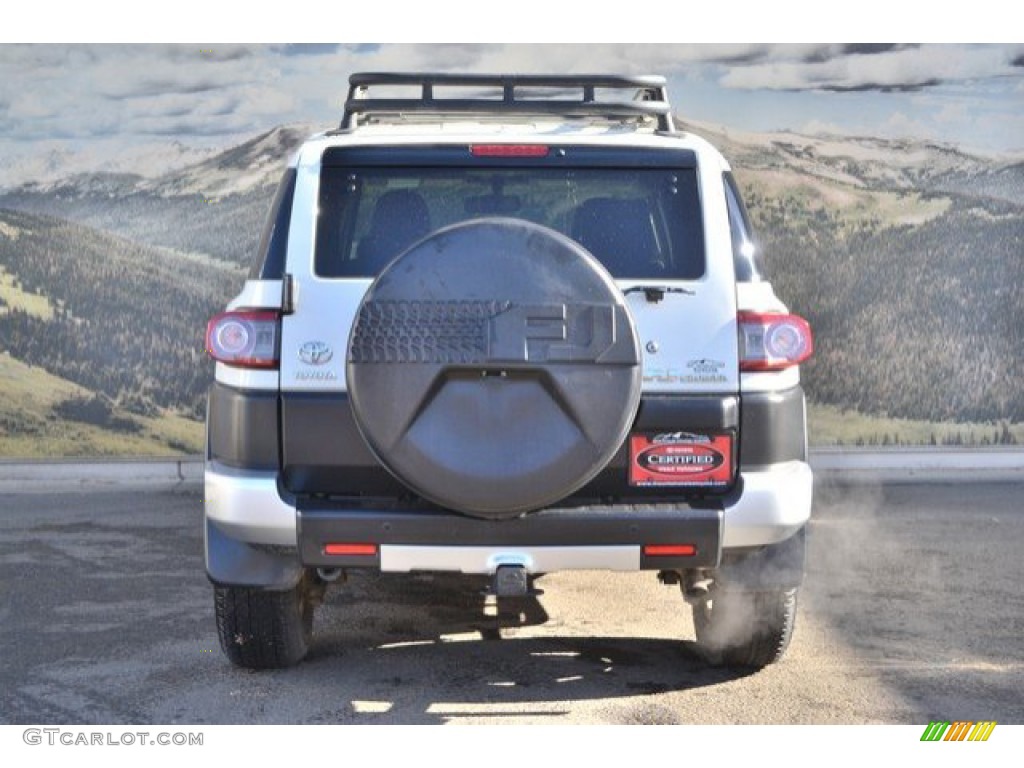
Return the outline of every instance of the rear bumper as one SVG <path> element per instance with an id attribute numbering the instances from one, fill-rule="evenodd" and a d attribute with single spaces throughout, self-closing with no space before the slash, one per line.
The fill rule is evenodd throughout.
<path id="1" fill-rule="evenodd" d="M 313 567 L 369 567 L 384 570 L 450 570 L 487 574 L 501 564 L 516 563 L 536 572 L 581 569 L 635 570 L 716 567 L 723 551 L 768 545 L 786 540 L 799 531 L 810 519 L 813 478 L 806 461 L 789 461 L 744 472 L 734 492 L 705 506 L 646 504 L 551 509 L 508 521 L 483 521 L 439 510 L 347 508 L 334 502 L 296 501 L 280 490 L 276 472 L 240 470 L 210 460 L 206 469 L 206 520 L 220 535 L 263 552 L 274 551 Z M 695 556 L 645 558 L 641 547 L 653 544 L 694 544 Z M 374 555 L 337 556 L 324 554 L 325 543 L 372 543 L 378 547 Z M 222 564 L 208 546 L 207 567 L 213 579 L 231 584 L 230 567 Z"/>
<path id="2" fill-rule="evenodd" d="M 279 490 L 277 473 L 273 471 L 239 469 L 208 459 L 204 476 L 204 506 L 206 520 L 232 538 L 252 544 L 295 547 L 297 543 L 296 532 L 296 509 L 293 503 L 285 500 Z"/>
<path id="3" fill-rule="evenodd" d="M 385 571 L 448 570 L 470 573 L 492 573 L 499 564 L 524 565 L 528 571 L 595 569 L 627 570 L 650 569 L 677 569 L 718 566 L 723 515 L 720 507 L 697 508 L 686 506 L 650 505 L 548 509 L 510 520 L 494 521 L 471 518 L 441 510 L 375 511 L 341 509 L 333 505 L 302 507 L 298 513 L 299 557 L 306 565 L 329 567 L 374 567 Z M 328 543 L 370 543 L 379 547 L 375 555 L 328 555 Z M 645 545 L 671 545 L 692 546 L 693 555 L 646 557 L 641 549 Z"/>
<path id="4" fill-rule="evenodd" d="M 725 499 L 723 549 L 754 547 L 777 543 L 791 537 L 811 519 L 813 488 L 813 475 L 808 462 L 794 460 L 768 466 L 755 471 L 744 471 L 736 491 Z"/>

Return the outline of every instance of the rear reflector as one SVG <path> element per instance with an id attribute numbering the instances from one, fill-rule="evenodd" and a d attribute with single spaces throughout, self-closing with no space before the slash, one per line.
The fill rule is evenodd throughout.
<path id="1" fill-rule="evenodd" d="M 643 548 L 643 555 L 650 557 L 686 557 L 696 555 L 697 551 L 696 546 L 691 544 L 679 544 L 675 545 L 645 545 Z"/>
<path id="2" fill-rule="evenodd" d="M 549 153 L 549 147 L 545 145 L 498 144 L 470 145 L 470 153 L 477 157 L 546 157 Z"/>
<path id="3" fill-rule="evenodd" d="M 798 365 L 811 357 L 813 353 L 813 338 L 809 324 L 801 317 L 792 314 L 741 312 L 737 315 L 741 371 L 777 371 Z"/>
<path id="4" fill-rule="evenodd" d="M 375 556 L 377 553 L 377 545 L 373 544 L 359 543 L 329 543 L 324 546 L 324 554 L 338 556 Z"/>
<path id="5" fill-rule="evenodd" d="M 209 355 L 218 362 L 237 367 L 254 368 L 276 368 L 278 363 L 277 339 L 280 316 L 277 311 L 249 310 L 225 312 L 217 315 L 209 321 L 206 334 L 206 348 Z"/>

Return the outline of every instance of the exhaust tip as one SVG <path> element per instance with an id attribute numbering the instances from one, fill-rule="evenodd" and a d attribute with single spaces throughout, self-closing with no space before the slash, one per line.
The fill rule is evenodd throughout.
<path id="1" fill-rule="evenodd" d="M 331 568 L 319 567 L 316 572 L 319 578 L 323 581 L 329 583 L 336 581 L 343 576 L 344 571 L 340 568 Z"/>

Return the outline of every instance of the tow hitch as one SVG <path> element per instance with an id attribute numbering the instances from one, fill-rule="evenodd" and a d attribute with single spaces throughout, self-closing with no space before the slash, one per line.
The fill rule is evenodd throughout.
<path id="1" fill-rule="evenodd" d="M 498 598 L 519 598 L 538 595 L 543 593 L 532 588 L 531 580 L 526 568 L 520 565 L 502 565 L 496 569 L 491 586 L 490 593 Z"/>
<path id="2" fill-rule="evenodd" d="M 502 565 L 496 569 L 489 588 L 485 590 L 484 614 L 486 622 L 480 629 L 483 639 L 496 640 L 501 637 L 500 629 L 544 624 L 549 616 L 536 598 L 544 592 L 533 587 L 533 578 L 523 565 Z"/>

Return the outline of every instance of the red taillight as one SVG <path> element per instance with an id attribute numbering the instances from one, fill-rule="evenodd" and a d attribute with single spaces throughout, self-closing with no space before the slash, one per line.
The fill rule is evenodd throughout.
<path id="1" fill-rule="evenodd" d="M 643 555 L 650 557 L 664 556 L 671 557 L 683 557 L 694 556 L 697 551 L 695 546 L 691 544 L 679 544 L 675 545 L 645 545 L 643 548 Z"/>
<path id="2" fill-rule="evenodd" d="M 740 371 L 777 371 L 797 365 L 809 359 L 813 353 L 813 339 L 810 327 L 806 320 L 794 314 L 740 312 L 737 317 L 739 335 Z"/>
<path id="3" fill-rule="evenodd" d="M 206 334 L 206 348 L 209 355 L 218 362 L 233 366 L 249 368 L 275 368 L 278 364 L 277 340 L 280 316 L 277 311 L 255 310 L 225 312 L 217 315 L 209 321 Z"/>
<path id="4" fill-rule="evenodd" d="M 470 146 L 470 153 L 477 157 L 546 157 L 549 153 L 549 147 L 545 145 L 521 144 L 481 144 Z"/>
<path id="5" fill-rule="evenodd" d="M 324 546 L 324 552 L 326 555 L 343 556 L 374 556 L 378 553 L 376 544 L 355 543 L 329 543 Z"/>

